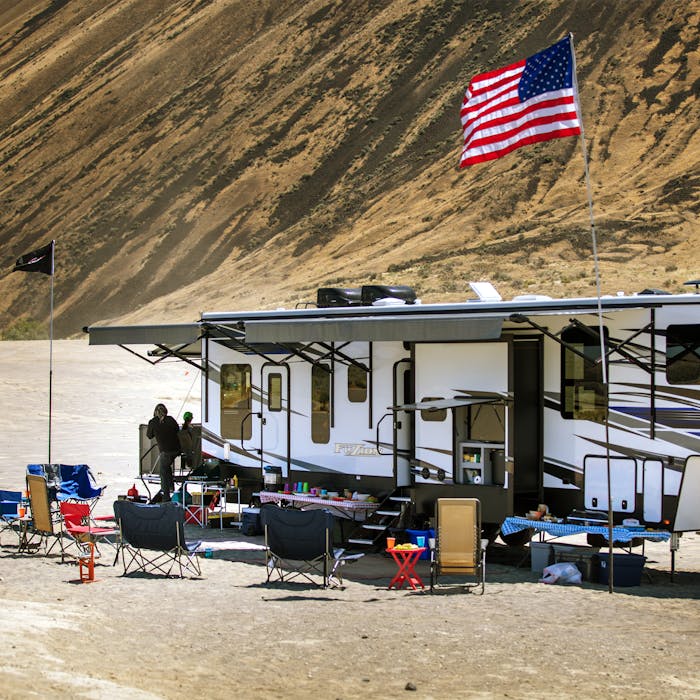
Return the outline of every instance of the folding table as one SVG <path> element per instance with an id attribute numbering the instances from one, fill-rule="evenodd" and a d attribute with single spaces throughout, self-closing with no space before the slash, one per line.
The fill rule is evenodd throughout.
<path id="1" fill-rule="evenodd" d="M 391 581 L 388 587 L 390 589 L 395 586 L 397 590 L 402 588 L 407 581 L 413 590 L 417 590 L 417 585 L 424 589 L 425 587 L 421 579 L 415 571 L 415 566 L 419 559 L 421 554 L 426 551 L 426 547 L 417 547 L 412 549 L 404 549 L 390 548 L 386 550 L 394 559 L 398 567 L 398 572 Z"/>

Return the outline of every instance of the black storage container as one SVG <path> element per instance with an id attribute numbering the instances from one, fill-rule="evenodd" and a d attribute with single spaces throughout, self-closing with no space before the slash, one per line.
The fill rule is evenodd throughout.
<path id="1" fill-rule="evenodd" d="M 322 308 L 337 307 L 360 306 L 363 302 L 360 288 L 319 288 L 317 291 L 317 307 Z"/>
<path id="2" fill-rule="evenodd" d="M 621 587 L 634 586 L 640 586 L 644 566 L 646 561 L 646 556 L 635 554 L 621 554 L 613 553 L 613 585 Z M 608 552 L 599 552 L 598 555 L 600 563 L 599 576 L 599 582 L 603 584 L 609 584 L 609 575 L 610 561 Z"/>
<path id="3" fill-rule="evenodd" d="M 263 534 L 263 529 L 260 517 L 260 508 L 245 508 L 242 510 L 241 523 L 241 531 L 243 535 L 250 536 L 260 535 Z"/>
<path id="4" fill-rule="evenodd" d="M 405 286 L 369 285 L 364 285 L 361 289 L 362 306 L 370 306 L 376 301 L 381 299 L 390 298 L 402 300 L 407 304 L 414 304 L 416 300 L 416 296 L 415 292 L 411 287 Z"/>

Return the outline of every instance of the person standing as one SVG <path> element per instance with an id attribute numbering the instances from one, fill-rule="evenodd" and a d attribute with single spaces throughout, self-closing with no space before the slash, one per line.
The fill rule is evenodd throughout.
<path id="1" fill-rule="evenodd" d="M 194 462 L 194 435 L 191 423 L 193 419 L 193 415 L 190 411 L 186 411 L 183 416 L 183 422 L 179 434 L 179 438 L 182 456 L 183 467 L 190 471 L 193 468 Z"/>
<path id="2" fill-rule="evenodd" d="M 181 452 L 178 423 L 173 417 L 169 415 L 165 404 L 160 403 L 155 406 L 153 418 L 149 421 L 147 429 L 147 437 L 151 439 L 155 438 L 160 452 L 158 460 L 161 487 L 162 501 L 170 501 L 174 487 L 173 470 L 173 464 L 175 459 Z"/>

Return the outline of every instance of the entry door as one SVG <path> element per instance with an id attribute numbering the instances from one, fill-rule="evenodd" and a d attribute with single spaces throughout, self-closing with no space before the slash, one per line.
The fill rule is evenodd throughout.
<path id="1" fill-rule="evenodd" d="M 643 518 L 646 523 L 659 523 L 662 518 L 663 474 L 663 463 L 657 459 L 646 459 L 643 463 Z"/>
<path id="2" fill-rule="evenodd" d="M 410 452 L 412 431 L 413 415 L 408 412 L 402 411 L 396 413 L 395 419 L 394 432 L 395 450 L 394 448 L 395 462 L 394 468 L 397 487 L 409 486 L 411 482 L 410 469 Z M 394 388 L 393 405 L 400 405 L 411 401 L 411 366 L 409 360 L 396 363 L 394 370 Z"/>
<path id="3" fill-rule="evenodd" d="M 288 477 L 289 457 L 290 452 L 289 411 L 289 369 L 287 365 L 272 365 L 263 367 L 261 374 L 260 399 L 261 407 L 261 456 L 263 465 L 282 466 L 283 477 Z"/>
<path id="4" fill-rule="evenodd" d="M 541 500 L 542 469 L 543 457 L 542 435 L 543 405 L 542 344 L 540 339 L 521 339 L 515 338 L 513 342 L 514 441 L 513 446 L 514 463 L 516 467 L 514 474 L 514 486 L 515 494 Z"/>

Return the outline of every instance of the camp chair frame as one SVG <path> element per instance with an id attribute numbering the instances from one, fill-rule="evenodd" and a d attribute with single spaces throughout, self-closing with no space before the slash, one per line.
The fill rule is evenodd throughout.
<path id="1" fill-rule="evenodd" d="M 98 487 L 91 469 L 87 464 L 74 465 L 56 464 L 28 464 L 27 469 L 27 474 L 44 476 L 47 481 L 50 503 L 57 502 L 89 502 L 91 511 L 107 488 L 106 486 Z"/>
<path id="2" fill-rule="evenodd" d="M 119 553 L 118 538 L 120 534 L 119 529 L 99 526 L 91 515 L 90 506 L 87 502 L 76 502 L 64 501 L 59 504 L 62 524 L 61 553 L 62 551 L 62 563 L 66 556 L 74 556 L 80 559 L 88 556 L 93 557 L 90 544 L 94 544 L 94 550 L 100 557 L 99 543 L 105 543 L 114 548 L 116 556 L 112 565 L 116 565 Z M 70 548 L 76 549 L 76 554 L 71 553 Z"/>
<path id="3" fill-rule="evenodd" d="M 301 578 L 311 584 L 325 589 L 330 586 L 342 586 L 343 580 L 339 568 L 362 557 L 365 553 L 346 554 L 344 549 L 332 547 L 334 516 L 326 510 L 300 510 L 292 508 L 281 508 L 274 504 L 266 504 L 261 507 L 260 516 L 264 528 L 267 583 L 274 581 L 288 582 Z M 321 576 L 320 583 L 311 576 Z"/>
<path id="4" fill-rule="evenodd" d="M 22 503 L 22 491 L 3 490 L 0 490 L 0 533 L 8 530 L 12 531 L 14 535 L 20 537 L 20 532 L 17 509 Z"/>
<path id="5" fill-rule="evenodd" d="M 26 478 L 30 504 L 31 518 L 24 523 L 20 522 L 20 541 L 19 552 L 28 552 L 38 537 L 38 548 L 43 544 L 45 556 L 48 556 L 61 537 L 61 532 L 55 530 L 56 521 L 52 512 L 49 499 L 49 491 L 45 477 L 29 474 Z M 47 544 L 52 540 L 50 547 Z"/>
<path id="6" fill-rule="evenodd" d="M 184 578 L 186 572 L 193 576 L 201 577 L 201 568 L 197 556 L 197 550 L 202 542 L 187 543 L 184 534 L 184 510 L 180 504 L 168 502 L 153 505 L 137 503 L 124 500 L 114 501 L 114 513 L 120 532 L 120 548 L 125 575 L 137 572 Z"/>
<path id="7" fill-rule="evenodd" d="M 438 498 L 436 502 L 436 536 L 434 545 L 431 549 L 430 584 L 430 591 L 433 592 L 440 575 L 459 575 L 474 576 L 477 582 L 461 584 L 467 590 L 479 590 L 483 594 L 485 587 L 486 562 L 485 556 L 488 540 L 481 538 L 481 505 L 479 500 L 474 498 Z"/>

